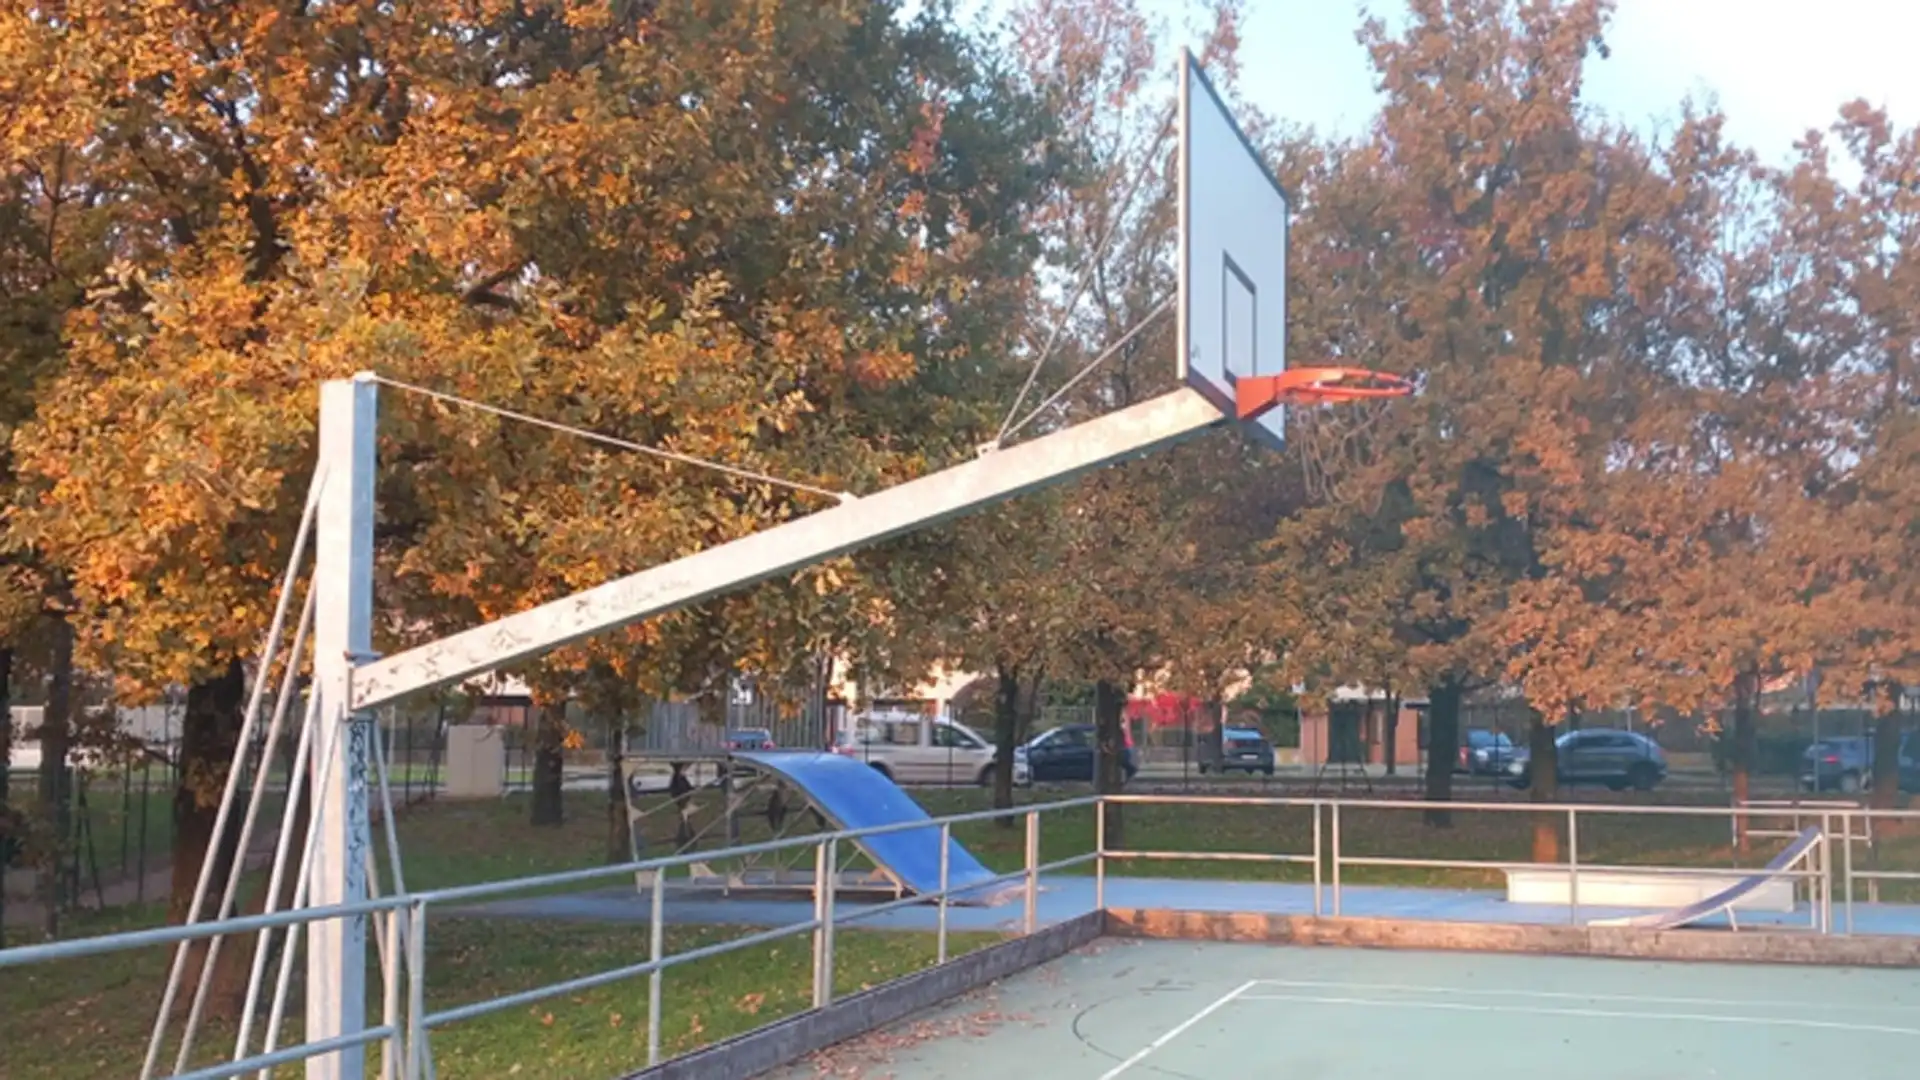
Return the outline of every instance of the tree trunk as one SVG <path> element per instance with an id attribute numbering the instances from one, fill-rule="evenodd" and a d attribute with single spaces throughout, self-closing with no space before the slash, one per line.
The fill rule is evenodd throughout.
<path id="1" fill-rule="evenodd" d="M 1897 710 L 1903 687 L 1893 686 L 1886 688 L 1894 706 L 1893 710 L 1878 717 L 1873 738 L 1872 788 L 1868 804 L 1875 809 L 1892 809 L 1897 805 L 1899 794 L 1899 751 L 1903 734 L 1904 716 Z"/>
<path id="2" fill-rule="evenodd" d="M 1442 804 L 1451 801 L 1453 772 L 1459 746 L 1459 720 L 1463 691 L 1457 680 L 1448 679 L 1429 687 L 1429 718 L 1427 758 L 1425 782 L 1425 800 Z M 1452 823 L 1450 811 L 1434 809 L 1425 813 L 1426 824 L 1436 827 L 1450 827 Z"/>
<path id="3" fill-rule="evenodd" d="M 229 663 L 223 674 L 189 686 L 181 730 L 179 772 L 173 803 L 174 834 L 168 919 L 177 924 L 185 921 L 192 906 L 199 874 L 209 855 L 216 850 L 214 829 L 228 771 L 234 765 L 242 719 L 244 672 L 238 659 Z M 234 864 L 243 814 L 233 811 L 218 845 L 209 896 L 202 902 L 203 915 L 209 915 Z"/>
<path id="4" fill-rule="evenodd" d="M 1551 803 L 1557 801 L 1559 794 L 1556 731 L 1537 710 L 1530 714 L 1529 729 L 1530 782 L 1529 787 L 1530 801 L 1537 803 Z M 1531 860 L 1537 863 L 1557 863 L 1561 861 L 1560 840 L 1562 815 L 1556 812 L 1543 812 L 1535 817 Z"/>
<path id="5" fill-rule="evenodd" d="M 22 829 L 11 809 L 10 790 L 11 755 L 14 735 L 11 714 L 10 691 L 13 651 L 11 647 L 0 647 L 0 947 L 6 947 L 4 877 L 22 842 Z"/>
<path id="6" fill-rule="evenodd" d="M 994 724 L 995 764 L 993 775 L 992 805 L 997 809 L 1007 809 L 1013 806 L 1013 754 L 1018 742 L 1018 731 L 1020 720 L 1020 673 L 1017 666 L 1001 663 L 996 665 L 996 683 Z M 1011 829 L 1017 824 L 1012 814 L 995 819 L 1000 828 Z"/>
<path id="7" fill-rule="evenodd" d="M 1096 749 L 1095 791 L 1101 794 L 1118 793 L 1123 787 L 1125 745 L 1122 725 L 1124 721 L 1125 694 L 1117 685 L 1102 679 L 1095 686 Z M 1103 805 L 1102 810 L 1106 817 L 1106 844 L 1108 848 L 1125 848 L 1123 816 L 1119 805 Z"/>
<path id="8" fill-rule="evenodd" d="M 1757 734 L 1755 719 L 1759 693 L 1758 671 L 1745 671 L 1735 678 L 1731 741 L 1731 762 L 1734 806 L 1743 807 L 1750 800 L 1751 770 L 1756 756 Z M 1736 849 L 1743 855 L 1750 853 L 1749 823 L 1745 814 L 1735 814 Z"/>
<path id="9" fill-rule="evenodd" d="M 199 875 L 211 856 L 213 863 L 206 894 L 200 898 L 200 919 L 213 919 L 226 885 L 240 861 L 239 841 L 244 815 L 245 788 L 236 790 L 236 804 L 220 837 L 214 832 L 229 770 L 236 767 L 244 706 L 245 674 L 240 660 L 230 660 L 221 674 L 189 686 L 180 735 L 178 775 L 173 802 L 174 829 L 168 918 L 175 924 L 185 923 L 193 907 Z M 207 1006 L 213 1016 L 229 1016 L 240 997 L 248 947 L 231 939 L 223 945 Z M 206 951 L 204 942 L 191 950 L 185 976 L 189 987 L 197 982 Z"/>
<path id="10" fill-rule="evenodd" d="M 59 937 L 59 916 L 74 890 L 69 888 L 67 851 L 73 832 L 73 772 L 70 761 L 72 746 L 72 657 L 73 637 L 71 625 L 62 614 L 53 617 L 48 695 L 40 735 L 42 754 L 38 780 L 41 823 L 48 841 L 40 855 L 38 888 L 45 918 L 44 931 L 49 940 Z"/>
<path id="11" fill-rule="evenodd" d="M 1399 700 L 1389 692 L 1384 703 L 1386 711 L 1383 724 L 1384 732 L 1384 751 L 1383 758 L 1386 775 L 1393 776 L 1397 775 L 1397 734 L 1399 722 Z"/>
<path id="12" fill-rule="evenodd" d="M 558 827 L 564 823 L 563 779 L 563 751 L 567 730 L 564 707 L 550 707 L 543 702 L 536 702 L 533 707 L 534 755 L 531 780 L 530 825 L 537 827 Z"/>
<path id="13" fill-rule="evenodd" d="M 623 764 L 624 760 L 624 725 L 609 722 L 608 743 L 606 861 L 608 865 L 618 865 L 631 861 L 634 857 L 632 845 L 631 824 L 627 809 Z"/>

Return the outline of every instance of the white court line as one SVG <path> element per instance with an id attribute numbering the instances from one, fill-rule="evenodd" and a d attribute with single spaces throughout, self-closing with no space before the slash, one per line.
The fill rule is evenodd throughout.
<path id="1" fill-rule="evenodd" d="M 1920 1012 L 1920 1005 L 1861 1003 L 1856 1004 L 1810 1001 L 1788 1001 L 1757 999 L 1725 999 L 1645 995 L 1489 989 L 1438 985 L 1263 979 L 1258 985 L 1295 989 L 1324 989 L 1359 992 L 1375 991 L 1432 993 L 1447 996 L 1506 997 L 1528 999 L 1589 1001 L 1668 1005 L 1672 1004 L 1734 1008 L 1742 1007 L 1815 1010 Z"/>
<path id="2" fill-rule="evenodd" d="M 1152 1053 L 1162 1047 L 1212 1014 L 1235 1000 L 1260 983 L 1260 980 L 1251 980 L 1208 1005 L 1101 1076 L 1099 1080 L 1114 1080 L 1145 1059 Z"/>
<path id="3" fill-rule="evenodd" d="M 1912 1028 L 1838 1022 L 1701 1013 L 1645 1012 L 1443 1002 L 1420 1002 L 1397 999 L 1271 994 L 1243 994 L 1238 1000 L 1310 1004 L 1419 1009 L 1441 1011 L 1573 1017 L 1582 1018 L 1696 1022 L 1768 1027 L 1792 1027 L 1825 1030 L 1915 1036 L 1920 1037 L 1920 1028 Z"/>

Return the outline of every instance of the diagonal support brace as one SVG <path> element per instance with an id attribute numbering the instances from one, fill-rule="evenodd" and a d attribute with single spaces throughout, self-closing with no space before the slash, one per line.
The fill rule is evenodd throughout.
<path id="1" fill-rule="evenodd" d="M 813 514 L 385 658 L 354 671 L 352 709 L 367 710 L 411 693 L 449 685 L 606 631 L 709 599 L 1008 499 L 1183 440 L 1227 421 L 1222 412 L 1196 391 L 1181 388 L 1145 402 Z"/>

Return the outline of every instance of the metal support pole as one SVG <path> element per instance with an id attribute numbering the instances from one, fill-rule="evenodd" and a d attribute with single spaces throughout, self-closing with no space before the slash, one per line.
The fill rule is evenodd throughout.
<path id="1" fill-rule="evenodd" d="M 664 971 L 658 966 L 664 958 L 664 907 L 666 872 L 663 868 L 654 870 L 651 886 L 649 936 L 649 961 L 656 966 L 649 972 L 648 993 L 648 1035 L 647 1060 L 649 1068 L 658 1064 L 660 1055 Z"/>
<path id="2" fill-rule="evenodd" d="M 819 924 L 815 933 L 814 980 L 813 1008 L 825 1008 L 832 1001 L 834 969 L 834 919 L 837 870 L 837 840 L 827 839 L 818 846 L 816 854 L 816 919 Z"/>
<path id="3" fill-rule="evenodd" d="M 1095 908 L 1104 912 L 1106 906 L 1105 895 L 1106 873 L 1106 814 L 1107 804 L 1104 798 L 1095 803 L 1096 819 L 1095 886 Z"/>
<path id="4" fill-rule="evenodd" d="M 409 971 L 409 992 L 406 1078 L 410 1080 L 420 1080 L 424 1077 L 427 1059 L 425 1025 L 425 962 L 426 904 L 416 900 L 409 910 L 409 928 L 406 937 L 407 962 Z"/>
<path id="5" fill-rule="evenodd" d="M 1037 928 L 1038 875 L 1039 857 L 1039 811 L 1029 811 L 1026 816 L 1025 897 L 1024 925 L 1026 934 L 1034 934 Z"/>
<path id="6" fill-rule="evenodd" d="M 1567 814 L 1569 884 L 1569 920 L 1576 926 L 1579 922 L 1579 874 L 1577 812 L 1575 808 L 1569 806 Z"/>
<path id="7" fill-rule="evenodd" d="M 366 855 L 372 845 L 369 800 L 370 732 L 365 713 L 355 713 L 350 706 L 355 665 L 371 659 L 375 443 L 377 388 L 370 375 L 327 382 L 321 387 L 318 466 L 328 477 L 319 499 L 315 543 L 314 693 L 322 698 L 317 723 L 341 734 L 341 751 L 330 770 L 313 778 L 318 812 L 312 826 L 318 834 L 308 900 L 315 907 L 355 903 L 367 898 Z M 310 1042 L 357 1034 L 366 1024 L 366 915 L 314 923 L 309 929 L 305 1039 Z M 307 1060 L 307 1080 L 362 1080 L 366 1055 L 357 1049 L 320 1055 Z"/>
<path id="8" fill-rule="evenodd" d="M 1310 807 L 1312 816 L 1313 898 L 1313 913 L 1316 918 L 1323 914 L 1323 869 L 1322 865 L 1323 855 L 1322 822 L 1321 805 L 1317 800 Z"/>
<path id="9" fill-rule="evenodd" d="M 951 823 L 942 823 L 939 859 L 939 882 L 937 948 L 937 963 L 944 964 L 948 958 L 948 933 L 950 874 Z"/>
<path id="10" fill-rule="evenodd" d="M 1329 804 L 1331 813 L 1332 877 L 1332 909 L 1334 917 L 1340 917 L 1342 912 L 1341 867 L 1341 822 L 1340 803 L 1334 802 Z"/>

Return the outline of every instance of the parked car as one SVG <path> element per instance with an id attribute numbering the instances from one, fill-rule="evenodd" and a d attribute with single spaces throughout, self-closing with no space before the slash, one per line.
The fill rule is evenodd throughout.
<path id="1" fill-rule="evenodd" d="M 838 732 L 834 752 L 860 759 L 899 784 L 992 784 L 996 767 L 996 753 L 989 741 L 965 725 L 949 720 L 923 717 L 877 716 L 859 718 L 851 729 Z M 1014 782 L 1024 783 L 1023 767 L 1015 760 Z"/>
<path id="2" fill-rule="evenodd" d="M 739 728 L 730 730 L 726 734 L 726 746 L 728 750 L 751 751 L 769 751 L 777 749 L 771 730 L 764 728 Z"/>
<path id="3" fill-rule="evenodd" d="M 1467 730 L 1460 746 L 1454 772 L 1477 775 L 1506 775 L 1516 756 L 1516 747 L 1505 733 L 1476 728 Z"/>
<path id="4" fill-rule="evenodd" d="M 1077 724 L 1057 727 L 1041 733 L 1015 750 L 1016 781 L 1023 767 L 1032 782 L 1063 781 L 1093 782 L 1097 753 L 1097 733 L 1094 724 Z M 1138 757 L 1130 731 L 1123 726 L 1125 741 L 1122 764 L 1124 779 L 1129 781 L 1138 773 Z"/>
<path id="5" fill-rule="evenodd" d="M 1803 754 L 1799 780 L 1802 788 L 1809 792 L 1836 791 L 1852 794 L 1870 787 L 1876 758 L 1873 736 L 1868 735 L 1825 738 L 1812 744 Z M 1898 766 L 1899 788 L 1906 791 L 1920 791 L 1920 736 L 1908 731 L 1903 737 L 1900 745 Z"/>
<path id="6" fill-rule="evenodd" d="M 1274 749 L 1259 730 L 1240 727 L 1227 727 L 1222 730 L 1221 753 L 1218 769 L 1222 774 L 1239 769 L 1248 773 L 1260 772 L 1268 776 L 1273 775 L 1275 760 Z M 1211 766 L 1203 761 L 1200 766 L 1201 773 L 1208 772 Z"/>
<path id="7" fill-rule="evenodd" d="M 1590 729 L 1565 733 L 1555 740 L 1558 780 L 1562 785 L 1602 784 L 1615 791 L 1630 787 L 1643 791 L 1652 790 L 1668 773 L 1668 764 L 1663 751 L 1652 739 L 1635 732 L 1605 729 Z M 1523 787 L 1531 783 L 1531 755 L 1525 748 L 1515 748 L 1508 769 L 1514 786 Z"/>

